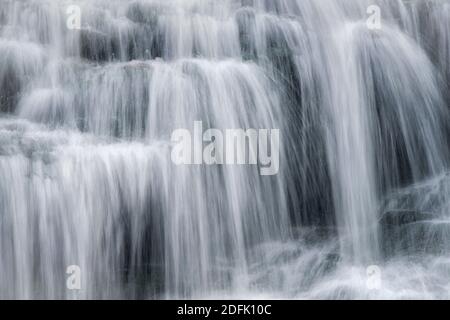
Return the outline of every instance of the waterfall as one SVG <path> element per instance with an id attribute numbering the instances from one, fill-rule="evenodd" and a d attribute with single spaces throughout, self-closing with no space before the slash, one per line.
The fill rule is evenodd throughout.
<path id="1" fill-rule="evenodd" d="M 0 298 L 40 299 L 229 298 L 449 298 L 450 286 L 450 120 L 450 0 L 0 0 Z M 182 128 L 192 131 L 199 120 L 205 129 L 280 129 L 280 166 L 278 174 L 263 176 L 258 165 L 177 165 L 171 161 L 173 131 Z M 82 281 L 78 289 L 67 288 L 70 266 L 76 266 Z M 380 9 L 380 28 L 369 28 L 373 6 Z M 369 284 L 372 270 L 379 270 L 380 284 L 375 288 Z M 68 23 L 79 13 L 79 28 Z"/>

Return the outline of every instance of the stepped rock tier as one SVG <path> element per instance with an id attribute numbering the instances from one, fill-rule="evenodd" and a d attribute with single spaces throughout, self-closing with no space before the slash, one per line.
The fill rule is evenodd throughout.
<path id="1" fill-rule="evenodd" d="M 0 299 L 14 299 L 257 298 L 298 299 L 450 298 L 450 0 L 45 0 L 0 0 Z M 172 133 L 179 128 L 190 129 L 199 120 L 206 129 L 278 129 L 280 134 L 279 167 L 275 175 L 261 175 L 259 165 L 177 165 L 171 161 Z M 71 271 L 76 270 L 81 279 L 77 289 L 70 288 Z M 372 18 L 380 18 L 377 28 L 369 27 Z M 370 9 L 380 9 L 375 17 Z"/>

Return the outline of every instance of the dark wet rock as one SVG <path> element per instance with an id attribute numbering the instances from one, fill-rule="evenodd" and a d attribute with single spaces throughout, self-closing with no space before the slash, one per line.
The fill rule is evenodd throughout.
<path id="1" fill-rule="evenodd" d="M 436 216 L 443 215 L 447 215 L 450 211 L 450 174 L 446 173 L 431 179 L 427 180 L 421 183 L 401 189 L 389 195 L 386 199 L 383 208 L 383 212 L 390 213 L 388 212 L 409 216 L 414 215 L 418 218 L 424 214 L 432 213 Z M 394 216 L 391 214 L 385 217 Z"/>
<path id="2" fill-rule="evenodd" d="M 0 75 L 0 112 L 11 112 L 13 111 L 18 100 L 18 96 L 22 87 L 21 82 L 19 78 L 12 68 L 7 67 L 7 71 Z"/>
<path id="3" fill-rule="evenodd" d="M 129 31 L 127 41 L 124 45 L 126 54 L 130 60 L 139 59 L 150 59 L 151 57 L 150 50 L 152 45 L 147 35 L 151 35 L 151 30 L 147 30 L 147 26 L 136 26 Z"/>
<path id="4" fill-rule="evenodd" d="M 383 250 L 386 256 L 390 256 L 400 254 L 418 254 L 423 253 L 438 254 L 444 252 L 450 252 L 450 224 L 449 213 L 450 205 L 449 201 L 450 187 L 450 175 L 447 173 L 439 176 L 394 192 L 387 197 L 379 223 Z"/>
<path id="5" fill-rule="evenodd" d="M 162 57 L 163 53 L 163 49 L 165 45 L 165 39 L 160 29 L 144 24 L 135 24 L 129 31 L 127 35 L 122 41 L 127 41 L 120 44 L 124 48 L 129 60 L 138 59 L 150 59 L 155 58 Z"/>
<path id="6" fill-rule="evenodd" d="M 144 3 L 137 2 L 130 4 L 127 10 L 126 17 L 130 20 L 136 23 L 148 24 L 153 27 L 157 27 L 156 26 L 158 22 L 158 17 L 161 11 L 161 7 L 157 5 L 149 3 Z"/>
<path id="7" fill-rule="evenodd" d="M 445 220 L 435 217 L 433 214 L 413 211 L 401 211 L 399 212 L 391 212 L 385 213 L 380 221 L 382 245 L 383 251 L 386 256 L 402 254 L 420 254 L 424 253 L 431 254 L 441 254 L 445 252 L 450 252 L 450 221 Z"/>
<path id="8" fill-rule="evenodd" d="M 159 26 L 159 17 L 170 9 L 159 4 L 133 2 L 135 3 L 130 4 L 127 10 L 126 16 L 128 19 L 136 24 L 131 37 L 131 41 L 127 44 L 127 51 L 131 59 L 144 58 L 146 59 L 162 57 L 163 55 L 163 49 L 165 46 L 165 38 L 162 31 Z"/>
<path id="9" fill-rule="evenodd" d="M 238 26 L 239 34 L 239 38 L 241 50 L 241 54 L 244 60 L 256 60 L 257 54 L 254 40 L 255 38 L 255 13 L 253 9 L 249 8 L 244 8 L 237 11 L 235 17 Z"/>
<path id="10" fill-rule="evenodd" d="M 317 226 L 319 227 L 310 227 L 294 228 L 292 232 L 295 239 L 299 239 L 308 245 L 312 245 L 325 242 L 332 238 L 337 236 L 337 229 L 334 227 L 323 227 Z"/>
<path id="11" fill-rule="evenodd" d="M 109 61 L 119 56 L 119 46 L 116 40 L 112 36 L 98 31 L 86 29 L 82 29 L 80 32 L 80 38 L 81 54 L 82 58 L 90 60 L 100 62 Z"/>
<path id="12" fill-rule="evenodd" d="M 15 109 L 20 97 L 21 92 L 33 78 L 33 77 L 39 73 L 43 65 L 44 57 L 38 46 L 24 42 L 8 41 L 0 43 L 0 112 L 12 113 Z"/>
<path id="13" fill-rule="evenodd" d="M 6 12 L 1 10 L 0 11 L 0 25 L 5 25 L 7 21 L 7 19 Z"/>
<path id="14" fill-rule="evenodd" d="M 389 211 L 383 214 L 380 220 L 381 226 L 388 227 L 395 227 L 404 225 L 410 223 L 421 221 L 431 220 L 435 216 L 430 213 L 414 211 L 410 210 L 398 210 L 396 211 Z"/>

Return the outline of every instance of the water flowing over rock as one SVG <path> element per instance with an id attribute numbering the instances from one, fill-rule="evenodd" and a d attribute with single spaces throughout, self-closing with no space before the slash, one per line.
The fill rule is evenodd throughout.
<path id="1" fill-rule="evenodd" d="M 129 0 L 1 0 L 0 13 L 0 298 L 428 298 L 450 298 L 450 153 L 450 0 Z M 195 121 L 202 121 L 204 128 L 281 129 L 280 173 L 261 177 L 257 166 L 197 165 L 176 166 L 171 160 L 171 133 L 178 128 L 192 128 Z M 67 266 L 80 266 L 81 290 L 67 290 Z M 381 29 L 367 28 L 367 7 L 377 5 L 381 11 Z M 381 271 L 381 287 L 374 290 L 367 285 L 367 267 L 376 265 Z M 81 27 L 67 28 L 67 7 L 80 6 Z"/>

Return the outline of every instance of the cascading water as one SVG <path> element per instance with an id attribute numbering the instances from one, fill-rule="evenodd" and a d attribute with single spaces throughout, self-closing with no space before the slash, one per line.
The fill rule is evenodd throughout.
<path id="1" fill-rule="evenodd" d="M 450 0 L 223 0 L 0 0 L 0 298 L 445 298 L 450 298 L 450 164 L 448 151 L 450 91 Z M 281 129 L 280 172 L 272 176 L 261 176 L 257 166 L 197 165 L 175 165 L 171 160 L 171 133 L 178 128 L 192 129 L 195 121 L 202 121 L 204 127 L 222 130 L 237 128 Z M 75 265 L 81 270 L 81 291 L 66 288 L 67 267 Z M 67 28 L 67 7 L 75 5 L 81 9 L 81 29 Z M 367 7 L 377 5 L 381 11 L 381 29 L 367 28 Z M 379 287 L 369 286 L 366 272 L 375 266 L 380 272 Z"/>

